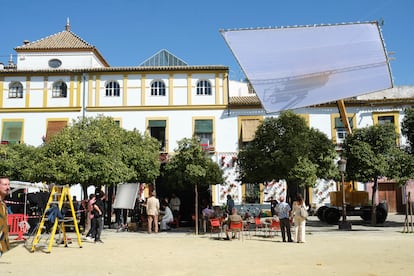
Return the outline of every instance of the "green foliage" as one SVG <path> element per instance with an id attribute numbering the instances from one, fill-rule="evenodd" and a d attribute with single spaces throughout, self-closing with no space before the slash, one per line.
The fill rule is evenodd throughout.
<path id="1" fill-rule="evenodd" d="M 414 153 L 414 108 L 408 108 L 404 110 L 405 115 L 401 125 L 401 131 L 403 135 L 407 137 L 407 142 L 408 140 L 409 147 L 408 151 L 412 154 Z"/>
<path id="2" fill-rule="evenodd" d="M 137 131 L 127 131 L 116 125 L 112 118 L 101 116 L 94 118 L 86 118 L 73 121 L 71 125 L 52 137 L 49 142 L 37 148 L 23 144 L 5 145 L 0 145 L 0 174 L 8 175 L 12 180 L 31 181 L 41 181 L 63 185 L 81 183 L 85 191 L 87 186 L 115 185 L 121 182 L 153 182 L 159 174 L 160 163 L 159 158 L 159 145 L 157 140 L 151 137 L 142 135 Z"/>
<path id="3" fill-rule="evenodd" d="M 394 126 L 390 124 L 372 126 L 365 128 L 357 129 L 350 135 L 346 137 L 343 148 L 345 156 L 347 160 L 347 179 L 365 182 L 372 181 L 381 176 L 392 178 L 402 181 L 412 176 L 413 166 L 412 157 L 398 147 L 396 143 L 396 135 Z"/>
<path id="4" fill-rule="evenodd" d="M 24 144 L 11 144 L 7 145 L 0 145 L 0 175 L 4 175 L 9 176 L 11 180 L 28 181 L 36 181 L 36 177 L 34 169 L 36 167 L 38 160 L 38 156 L 37 151 L 35 147 Z"/>
<path id="5" fill-rule="evenodd" d="M 315 129 L 307 127 L 305 120 L 291 111 L 281 113 L 279 117 L 275 118 L 266 118 L 256 132 L 255 139 L 244 148 L 240 152 L 238 157 L 239 171 L 241 179 L 244 183 L 258 183 L 274 179 L 285 179 L 289 182 L 300 183 L 301 186 L 310 186 L 314 185 L 317 177 L 324 178 L 331 178 L 339 176 L 334 161 L 336 154 L 333 143 L 329 140 L 327 136 Z"/>
<path id="6" fill-rule="evenodd" d="M 188 139 L 188 137 L 178 141 L 178 146 L 173 157 L 171 159 L 165 166 L 164 175 L 165 178 L 171 186 L 177 189 L 183 188 L 189 185 L 197 184 L 203 186 L 207 186 L 209 185 L 223 182 L 221 170 L 218 165 L 211 160 L 202 149 L 197 138 Z"/>

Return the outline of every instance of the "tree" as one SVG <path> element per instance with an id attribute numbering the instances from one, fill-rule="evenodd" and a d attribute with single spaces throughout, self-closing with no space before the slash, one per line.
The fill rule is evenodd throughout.
<path id="1" fill-rule="evenodd" d="M 36 147 L 25 144 L 9 144 L 7 145 L 0 145 L 0 175 L 4 175 L 9 176 L 12 180 L 33 182 L 34 181 L 38 181 L 36 167 L 38 163 L 39 157 L 39 151 Z"/>
<path id="2" fill-rule="evenodd" d="M 338 177 L 339 174 L 334 161 L 336 154 L 333 143 L 329 140 L 327 136 L 318 130 L 308 127 L 304 119 L 291 111 L 281 112 L 279 117 L 266 118 L 256 131 L 255 139 L 240 151 L 238 158 L 239 170 L 241 180 L 245 183 L 259 183 L 275 179 L 285 179 L 288 184 L 289 196 L 292 197 L 296 194 L 298 187 L 302 188 L 314 185 L 317 178 L 329 178 Z"/>
<path id="3" fill-rule="evenodd" d="M 169 184 L 177 188 L 182 188 L 189 185 L 194 186 L 195 196 L 195 211 L 196 233 L 198 235 L 198 185 L 203 186 L 208 186 L 212 184 L 223 183 L 222 172 L 217 163 L 216 163 L 203 151 L 197 138 L 185 138 L 177 142 L 179 147 L 175 151 L 175 153 L 168 163 L 166 163 L 164 176 L 167 180 Z"/>
<path id="4" fill-rule="evenodd" d="M 407 137 L 407 141 L 409 145 L 408 150 L 409 153 L 414 154 L 414 108 L 408 108 L 404 110 L 405 115 L 401 125 L 401 131 L 403 135 Z"/>
<path id="5" fill-rule="evenodd" d="M 375 200 L 377 195 L 379 177 L 386 177 L 395 179 L 402 181 L 412 174 L 413 164 L 412 158 L 397 146 L 395 129 L 393 124 L 371 126 L 366 128 L 356 129 L 352 134 L 347 136 L 344 142 L 343 149 L 343 153 L 347 161 L 347 167 L 346 176 L 350 180 L 366 182 L 373 181 L 372 194 L 372 210 L 371 215 L 372 225 L 376 224 L 376 204 Z"/>
<path id="6" fill-rule="evenodd" d="M 136 131 L 129 132 L 119 127 L 111 117 L 98 116 L 94 118 L 81 118 L 70 125 L 54 136 L 42 148 L 44 159 L 43 167 L 44 177 L 49 182 L 60 184 L 70 184 L 81 183 L 85 198 L 87 197 L 87 187 L 91 185 L 98 187 L 102 185 L 110 186 L 129 181 L 153 180 L 159 172 L 158 147 L 153 138 L 143 137 Z"/>

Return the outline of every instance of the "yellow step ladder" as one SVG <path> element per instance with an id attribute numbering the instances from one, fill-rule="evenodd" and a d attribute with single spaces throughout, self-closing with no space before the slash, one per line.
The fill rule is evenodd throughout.
<path id="1" fill-rule="evenodd" d="M 47 234 L 43 233 L 45 224 L 48 220 L 48 215 L 54 208 L 58 208 L 58 212 L 62 213 L 61 212 L 64 204 L 69 206 L 71 208 L 66 212 L 71 214 L 70 218 L 65 216 L 62 220 L 56 214 L 53 224 L 50 228 L 50 232 L 46 235 L 50 235 L 47 240 L 48 240 L 47 248 L 46 252 L 50 254 L 55 237 L 56 231 L 60 229 L 61 233 L 63 234 L 63 238 L 62 242 L 67 248 L 68 242 L 65 226 L 65 222 L 73 222 L 73 226 L 76 232 L 79 247 L 82 248 L 81 236 L 79 230 L 75 210 L 73 204 L 69 186 L 53 186 L 52 190 L 40 223 L 39 225 L 31 247 L 31 252 L 34 252 L 36 248 L 40 246 L 39 242 L 42 236 Z M 56 209 L 53 211 L 57 211 Z"/>

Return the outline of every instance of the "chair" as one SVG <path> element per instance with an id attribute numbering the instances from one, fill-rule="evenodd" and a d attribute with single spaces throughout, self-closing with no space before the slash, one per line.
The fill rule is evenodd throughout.
<path id="1" fill-rule="evenodd" d="M 271 223 L 268 229 L 269 233 L 269 236 L 272 237 L 272 232 L 275 232 L 275 236 L 278 234 L 276 233 L 281 231 L 280 226 L 280 221 L 278 220 L 273 219 L 271 222 Z"/>
<path id="2" fill-rule="evenodd" d="M 261 222 L 260 217 L 255 217 L 255 235 L 257 235 L 257 231 L 260 230 L 263 232 L 263 230 L 267 229 L 266 228 L 266 226 Z"/>
<path id="3" fill-rule="evenodd" d="M 221 222 L 219 218 L 211 218 L 210 220 L 209 218 L 210 226 L 210 231 L 212 235 L 215 232 L 219 233 L 218 234 L 218 239 L 220 239 L 222 230 Z"/>
<path id="4" fill-rule="evenodd" d="M 239 235 L 239 241 L 241 236 L 242 240 L 243 240 L 243 229 L 244 231 L 243 225 L 243 221 L 238 221 L 240 222 L 230 222 L 230 225 L 228 231 L 234 233 L 238 233 Z"/>

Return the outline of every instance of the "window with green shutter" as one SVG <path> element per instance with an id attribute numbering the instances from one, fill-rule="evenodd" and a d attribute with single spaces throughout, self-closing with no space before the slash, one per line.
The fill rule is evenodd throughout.
<path id="1" fill-rule="evenodd" d="M 3 125 L 2 138 L 2 142 L 15 143 L 20 143 L 22 140 L 22 134 L 23 122 L 4 122 Z"/>

